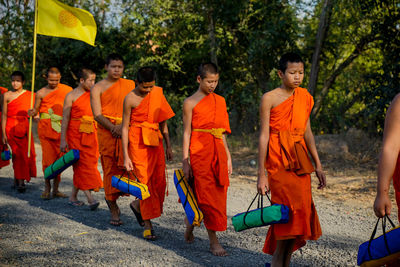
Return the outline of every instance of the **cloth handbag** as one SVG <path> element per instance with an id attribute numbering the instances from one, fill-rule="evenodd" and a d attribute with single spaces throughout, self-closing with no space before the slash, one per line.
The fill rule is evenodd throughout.
<path id="1" fill-rule="evenodd" d="M 381 266 L 392 261 L 400 258 L 400 226 L 396 227 L 389 217 L 387 215 L 382 218 L 378 218 L 377 222 L 371 236 L 370 240 L 365 242 L 359 246 L 357 261 L 357 264 L 363 267 Z M 374 239 L 378 226 L 380 220 L 382 220 L 382 230 L 383 234 Z M 389 221 L 393 229 L 387 230 L 386 227 L 386 221 Z"/>
<path id="2" fill-rule="evenodd" d="M 185 213 L 190 224 L 194 226 L 200 226 L 201 222 L 203 219 L 203 214 L 199 208 L 196 199 L 190 186 L 187 180 L 185 179 L 184 174 L 182 169 L 174 170 L 174 183 L 180 200 L 185 211 Z"/>
<path id="3" fill-rule="evenodd" d="M 61 157 L 58 159 L 52 164 L 45 169 L 44 174 L 44 178 L 47 179 L 52 179 L 56 177 L 66 169 L 72 165 L 79 160 L 80 156 L 79 150 L 75 149 L 71 149 Z"/>
<path id="4" fill-rule="evenodd" d="M 274 204 L 270 206 L 263 207 L 263 196 L 260 194 L 256 194 L 256 195 L 250 204 L 246 212 L 240 213 L 232 217 L 232 223 L 234 228 L 237 232 L 252 228 L 281 223 L 287 223 L 289 220 L 289 209 L 286 205 L 280 204 Z M 258 204 L 257 209 L 250 210 L 250 209 L 258 196 Z M 268 195 L 266 195 L 270 202 L 271 201 Z"/>
<path id="5" fill-rule="evenodd" d="M 150 197 L 150 193 L 146 184 L 144 184 L 140 183 L 133 171 L 129 171 L 131 172 L 125 172 L 121 175 L 112 176 L 111 185 L 115 188 L 125 193 L 130 194 L 140 199 L 140 200 L 144 200 Z M 130 174 L 132 174 L 135 179 L 130 179 Z M 127 177 L 123 175 L 127 175 L 129 177 Z"/>
<path id="6" fill-rule="evenodd" d="M 1 159 L 4 161 L 10 160 L 12 158 L 12 154 L 7 144 L 4 144 L 3 147 L 3 151 L 1 153 Z"/>

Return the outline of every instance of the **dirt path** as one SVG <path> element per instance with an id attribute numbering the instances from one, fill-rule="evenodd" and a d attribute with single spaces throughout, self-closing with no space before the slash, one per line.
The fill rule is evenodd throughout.
<path id="1" fill-rule="evenodd" d="M 48 201 L 40 200 L 40 194 L 43 188 L 42 172 L 39 172 L 40 178 L 32 180 L 25 194 L 20 194 L 11 189 L 12 179 L 12 167 L 7 167 L 0 170 L 0 266 L 138 266 L 262 266 L 272 258 L 261 251 L 268 228 L 264 227 L 236 233 L 233 229 L 230 218 L 237 213 L 245 210 L 255 194 L 255 177 L 250 175 L 255 172 L 254 167 L 246 167 L 248 158 L 244 155 L 240 162 L 235 162 L 236 171 L 231 180 L 231 185 L 228 192 L 228 230 L 218 236 L 231 256 L 221 258 L 212 256 L 208 251 L 208 238 L 204 226 L 195 229 L 196 243 L 188 245 L 183 240 L 184 227 L 183 222 L 184 214 L 181 204 L 177 203 L 178 198 L 172 180 L 172 170 L 180 166 L 176 163 L 168 165 L 169 175 L 169 194 L 164 205 L 164 214 L 159 218 L 154 220 L 154 227 L 160 238 L 154 242 L 147 242 L 141 237 L 142 228 L 138 226 L 128 205 L 133 198 L 123 198 L 118 202 L 121 208 L 124 225 L 116 228 L 109 225 L 109 213 L 104 200 L 103 192 L 96 193 L 95 198 L 101 201 L 99 209 L 93 212 L 88 210 L 88 206 L 74 207 L 67 205 L 68 199 L 55 199 Z M 374 196 L 371 191 L 359 192 L 364 179 L 372 181 L 373 177 L 365 178 L 328 175 L 330 186 L 322 192 L 317 192 L 314 188 L 314 198 L 324 233 L 320 240 L 308 243 L 305 247 L 294 253 L 292 266 L 355 266 L 357 254 L 358 245 L 369 238 L 375 219 L 371 207 Z M 72 184 L 72 171 L 68 170 L 64 172 L 60 190 L 69 194 Z M 357 188 L 352 192 L 350 187 L 359 184 Z M 36 148 L 40 159 L 40 147 Z M 38 170 L 41 163 L 38 159 Z M 85 200 L 81 193 L 80 199 Z"/>

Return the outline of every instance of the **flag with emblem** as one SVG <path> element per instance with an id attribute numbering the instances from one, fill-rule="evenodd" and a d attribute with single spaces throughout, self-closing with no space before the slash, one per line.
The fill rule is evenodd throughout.
<path id="1" fill-rule="evenodd" d="M 97 28 L 95 21 L 91 13 L 85 10 L 68 6 L 56 0 L 37 0 L 37 33 L 39 34 L 58 37 L 69 38 L 80 40 L 94 46 Z"/>

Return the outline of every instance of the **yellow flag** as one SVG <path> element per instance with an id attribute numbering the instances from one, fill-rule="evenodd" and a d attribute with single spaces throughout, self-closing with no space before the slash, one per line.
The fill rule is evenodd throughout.
<path id="1" fill-rule="evenodd" d="M 56 0 L 37 0 L 38 8 L 37 33 L 39 34 L 58 37 L 69 38 L 80 40 L 94 46 L 97 29 L 95 21 L 91 13 L 85 10 L 68 6 Z"/>

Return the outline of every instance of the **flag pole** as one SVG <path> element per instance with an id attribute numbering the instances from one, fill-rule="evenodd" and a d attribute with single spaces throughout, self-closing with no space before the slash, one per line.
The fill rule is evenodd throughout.
<path id="1" fill-rule="evenodd" d="M 31 91 L 31 98 L 30 109 L 34 108 L 33 107 L 34 95 L 35 73 L 36 59 L 36 49 L 37 29 L 37 23 L 38 1 L 40 0 L 35 0 L 35 5 L 34 10 L 35 14 L 34 23 L 34 34 L 33 53 L 33 57 L 32 72 Z M 31 146 L 32 126 L 32 116 L 30 116 L 29 121 L 28 141 L 28 159 L 30 156 Z"/>

